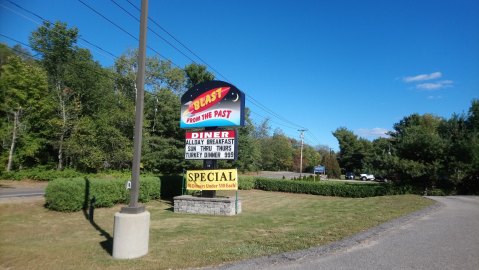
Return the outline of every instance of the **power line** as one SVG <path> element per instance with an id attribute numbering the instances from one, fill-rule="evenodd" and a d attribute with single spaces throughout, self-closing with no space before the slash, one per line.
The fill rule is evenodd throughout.
<path id="1" fill-rule="evenodd" d="M 195 63 L 196 63 L 194 59 L 193 59 L 187 55 L 166 39 L 159 35 L 159 34 L 149 27 L 148 26 L 148 30 L 149 30 L 154 34 L 165 42 L 191 61 Z M 124 8 L 120 5 L 114 0 L 109 0 L 112 2 L 126 13 L 138 22 L 139 22 L 139 19 Z"/>
<path id="2" fill-rule="evenodd" d="M 249 97 L 254 105 L 271 115 L 284 122 L 297 127 L 300 128 L 305 128 L 302 126 L 298 125 L 291 121 L 283 117 L 265 106 L 248 94 Z M 128 35 L 133 36 L 128 32 L 122 28 L 102 14 L 90 6 L 85 3 L 81 0 L 77 0 L 79 1 L 97 14 L 105 19 L 117 27 L 118 27 L 124 32 L 128 33 Z M 122 8 L 125 12 L 131 16 L 136 19 L 136 17 L 129 12 Z M 216 71 L 221 76 L 228 81 L 230 81 L 230 80 Z M 172 62 L 175 66 L 179 67 L 177 64 L 172 61 L 166 58 L 164 58 Z M 162 55 L 149 47 L 148 48 L 160 55 Z M 210 65 L 205 62 L 206 65 L 214 70 Z M 114 2 L 117 6 L 122 7 L 115 2 L 115 1 L 111 1 Z M 133 6 L 138 9 L 135 5 L 128 1 Z M 157 24 L 162 29 L 164 29 L 155 22 L 153 23 Z M 188 58 L 194 62 L 194 60 L 188 57 Z M 173 47 L 178 50 L 179 50 L 177 47 Z M 169 32 L 167 33 L 171 36 L 172 36 Z M 186 46 L 182 44 L 182 46 L 186 47 Z M 137 38 L 133 37 L 134 38 L 137 40 Z M 149 19 L 153 21 L 151 18 Z M 185 55 L 184 53 L 181 54 Z M 246 94 L 246 91 L 242 91 L 245 92 Z M 175 40 L 177 40 L 176 37 Z"/>
<path id="3" fill-rule="evenodd" d="M 250 110 L 251 113 L 256 115 L 264 119 L 269 119 L 272 123 L 291 129 L 295 130 L 297 128 L 290 126 L 286 125 L 273 120 L 268 117 L 267 117 L 252 110 Z M 107 73 L 98 72 L 98 71 L 88 66 L 89 70 L 93 72 L 100 76 L 110 79 L 115 82 L 118 78 L 114 76 L 116 75 L 122 76 L 119 74 L 115 74 L 112 76 Z M 0 36 L 4 37 L 17 43 L 25 46 L 31 49 L 33 49 L 30 45 L 10 37 L 0 33 Z M 28 57 L 30 57 L 34 59 L 40 60 L 42 60 L 38 58 L 21 51 L 15 50 L 12 48 L 13 50 L 23 54 Z M 308 130 L 304 130 L 308 133 L 304 135 L 309 134 L 313 136 L 315 135 Z M 144 92 L 152 96 L 156 95 L 147 91 Z M 304 139 L 309 142 L 312 146 L 313 145 L 307 137 Z M 319 140 L 317 140 L 317 141 L 319 145 Z"/>
<path id="4" fill-rule="evenodd" d="M 10 37 L 0 33 L 0 37 L 1 36 L 25 46 L 33 50 L 34 50 L 31 46 L 25 43 Z M 113 77 L 110 76 L 105 73 L 101 73 L 96 70 L 93 69 L 88 66 L 86 67 L 91 69 L 90 70 L 98 75 L 111 79 L 115 82 L 117 78 Z M 29 55 L 23 52 L 20 53 L 24 53 L 22 54 L 29 56 L 37 60 L 42 60 L 34 56 Z M 73 62 L 73 64 L 80 65 L 77 63 Z M 20 52 L 21 51 L 15 50 L 16 51 Z M 82 67 L 84 67 L 83 65 Z"/>
<path id="5" fill-rule="evenodd" d="M 123 28 L 111 20 L 109 19 L 101 13 L 96 10 L 81 0 L 77 0 L 81 3 L 95 13 L 112 24 L 119 29 L 134 39 L 138 41 L 138 38 L 133 35 Z"/>
<path id="6" fill-rule="evenodd" d="M 268 117 L 266 117 L 252 110 L 250 110 L 250 112 L 258 116 L 259 116 L 264 119 L 267 119 L 273 123 L 274 123 L 281 126 L 291 129 L 296 130 L 297 128 L 282 124 L 283 123 L 279 123 L 273 120 Z"/>
<path id="7" fill-rule="evenodd" d="M 31 46 L 27 44 L 23 42 L 22 42 L 10 37 L 0 33 L 0 36 L 2 36 L 10 40 L 19 43 L 17 44 L 21 44 L 30 48 L 32 49 L 34 48 L 30 47 Z"/>
<path id="8" fill-rule="evenodd" d="M 183 47 L 191 53 L 212 70 L 223 78 L 227 81 L 231 83 L 231 81 L 225 76 L 215 69 L 204 60 L 195 53 L 183 43 L 180 41 L 173 35 L 158 23 L 149 16 L 149 20 L 157 26 L 177 42 Z M 270 109 L 262 104 L 257 100 L 253 98 L 249 93 L 248 97 L 254 105 L 276 118 L 284 122 L 299 128 L 304 128 L 304 127 L 296 124 L 288 120 Z M 125 0 L 132 6 L 139 11 L 140 9 L 133 3 L 129 0 Z M 195 62 L 195 61 L 188 57 L 191 61 Z M 246 93 L 246 91 L 242 91 Z M 110 0 L 113 1 L 115 0 Z"/>
<path id="9" fill-rule="evenodd" d="M 298 128 L 304 128 L 304 127 L 293 122 L 280 115 L 267 107 L 253 97 L 252 95 L 248 94 L 248 97 L 251 102 L 251 104 L 255 106 L 273 117 L 283 122 Z M 212 70 L 219 75 L 225 79 L 230 82 L 230 80 L 222 74 L 215 69 L 204 60 L 195 53 L 189 48 L 181 42 L 168 31 L 151 18 L 148 18 L 156 25 L 182 46 L 205 64 Z M 137 41 L 139 39 L 113 21 L 109 19 L 101 13 L 81 0 L 77 0 L 84 5 L 92 11 Z M 149 28 L 152 32 L 178 51 L 190 60 L 196 62 L 184 53 L 178 48 L 159 35 L 158 33 Z M 10 3 L 44 21 L 50 22 L 34 12 L 30 11 L 11 1 L 7 0 Z M 92 43 L 85 39 L 81 38 L 80 39 L 87 43 L 117 59 L 118 57 L 111 53 L 105 50 L 99 46 Z M 182 68 L 171 60 L 163 56 L 158 52 L 152 48 L 148 46 L 149 49 L 156 53 L 160 56 L 169 61 L 178 68 Z M 125 12 L 136 20 L 139 20 L 133 15 L 113 0 L 110 0 L 114 3 Z M 140 9 L 131 2 L 127 0 L 127 2 L 138 10 Z M 281 125 L 290 128 L 294 129 L 295 128 L 286 125 L 280 124 Z M 242 91 L 246 93 L 246 91 Z"/>
<path id="10" fill-rule="evenodd" d="M 192 50 L 179 40 L 167 30 L 154 20 L 150 17 L 149 16 L 149 20 L 163 31 L 169 36 L 173 39 L 184 48 L 192 54 L 208 67 L 213 71 L 219 75 L 221 77 L 229 81 L 226 77 L 210 65 Z M 129 0 L 126 0 L 127 2 L 139 11 L 141 10 L 133 3 Z M 194 60 L 191 61 L 195 62 Z"/>
<path id="11" fill-rule="evenodd" d="M 15 6 L 20 9 L 40 19 L 41 21 L 53 24 L 52 22 L 44 18 L 38 14 L 21 6 L 16 3 L 11 1 L 12 0 L 7 0 L 7 1 Z M 106 53 L 114 58 L 119 58 L 113 54 L 112 53 L 107 51 L 98 45 L 95 44 L 89 41 L 82 37 L 79 37 L 79 39 L 88 44 Z M 8 9 L 13 12 L 35 23 L 35 24 L 40 25 L 40 23 L 35 21 L 27 16 L 25 16 L 14 11 L 2 5 L 3 7 Z"/>
<path id="12" fill-rule="evenodd" d="M 304 127 L 293 122 L 283 117 L 270 109 L 255 99 L 250 95 L 248 94 L 249 99 L 250 99 L 253 104 L 254 105 L 271 115 L 276 118 L 297 128 L 304 128 Z"/>
<path id="13" fill-rule="evenodd" d="M 101 17 L 106 20 L 119 29 L 137 41 L 138 41 L 138 38 L 111 20 L 109 19 L 100 12 L 95 9 L 81 0 L 77 0 L 89 9 Z M 147 46 L 147 48 L 154 52 L 159 56 L 171 62 L 172 64 L 181 69 L 181 67 L 177 64 L 171 60 L 162 55 L 157 51 L 149 46 Z"/>

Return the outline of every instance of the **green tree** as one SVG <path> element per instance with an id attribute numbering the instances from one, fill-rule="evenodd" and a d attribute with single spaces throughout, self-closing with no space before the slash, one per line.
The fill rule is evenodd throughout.
<path id="1" fill-rule="evenodd" d="M 341 172 L 339 164 L 337 160 L 336 154 L 332 152 L 329 153 L 323 156 L 321 164 L 325 166 L 326 172 L 326 173 L 330 179 L 331 178 L 340 179 L 341 176 Z"/>
<path id="2" fill-rule="evenodd" d="M 243 172 L 248 171 L 255 171 L 259 170 L 260 166 L 260 151 L 258 141 L 253 138 L 253 133 L 255 128 L 249 116 L 251 111 L 247 108 L 245 108 L 245 126 L 238 128 L 238 160 L 234 164 L 239 170 Z"/>
<path id="3" fill-rule="evenodd" d="M 195 63 L 194 63 L 187 65 L 184 70 L 186 74 L 187 80 L 187 89 L 189 89 L 194 86 L 202 82 L 214 80 L 214 76 L 211 72 L 207 71 L 207 67 L 203 65 L 199 65 Z"/>
<path id="4" fill-rule="evenodd" d="M 7 119 L 6 123 L 2 124 L 2 133 L 3 141 L 9 141 L 9 148 L 6 169 L 6 171 L 10 171 L 13 165 L 14 155 L 17 144 L 20 138 L 19 144 L 23 147 L 17 149 L 22 153 L 21 157 L 25 158 L 29 156 L 34 156 L 41 147 L 39 138 L 32 136 L 38 123 L 28 121 L 35 119 L 35 115 L 38 115 L 48 108 L 44 100 L 47 87 L 47 81 L 45 72 L 39 67 L 26 63 L 18 57 L 14 56 L 10 56 L 5 64 L 1 66 L 0 85 L 1 93 L 0 97 L 1 111 L 2 119 Z"/>
<path id="5" fill-rule="evenodd" d="M 363 170 L 368 170 L 368 153 L 366 152 L 370 147 L 367 140 L 361 139 L 351 131 L 343 127 L 336 130 L 333 134 L 337 139 L 339 143 L 340 150 L 338 159 L 340 166 L 348 172 L 354 172 L 357 174 L 362 173 Z"/>
<path id="6" fill-rule="evenodd" d="M 146 58 L 145 73 L 145 89 L 148 91 L 158 91 L 162 89 L 168 89 L 177 95 L 180 96 L 185 89 L 186 77 L 185 71 L 179 68 L 172 67 L 172 63 L 169 61 L 161 61 L 158 57 L 155 56 Z M 119 75 L 117 83 L 120 91 L 132 100 L 135 100 L 136 94 L 136 83 L 135 79 L 137 74 L 138 49 L 133 50 L 129 50 L 118 58 L 115 62 L 114 68 L 116 73 Z"/>
<path id="7" fill-rule="evenodd" d="M 169 174 L 180 172 L 185 167 L 184 154 L 184 131 L 179 128 L 180 112 L 180 101 L 178 96 L 170 90 L 166 89 L 162 89 L 147 96 L 145 104 L 146 112 L 147 126 L 145 134 L 145 141 L 143 161 L 146 170 Z"/>
<path id="8" fill-rule="evenodd" d="M 59 22 L 52 24 L 49 22 L 43 22 L 45 23 L 30 35 L 30 46 L 42 56 L 42 64 L 48 74 L 49 84 L 57 105 L 58 116 L 57 121 L 52 122 L 56 127 L 56 134 L 57 140 L 56 147 L 58 151 L 58 169 L 62 171 L 64 164 L 64 142 L 67 137 L 72 125 L 71 120 L 75 118 L 76 110 L 76 101 L 71 90 L 66 84 L 66 71 L 74 54 L 77 50 L 76 44 L 78 36 L 78 31 L 75 27 L 69 29 L 65 23 Z"/>
<path id="9" fill-rule="evenodd" d="M 271 139 L 271 143 L 269 147 L 271 147 L 273 152 L 273 160 L 272 169 L 277 170 L 293 170 L 293 147 L 290 139 L 281 132 L 282 131 L 277 130 Z"/>
<path id="10" fill-rule="evenodd" d="M 411 166 L 411 169 L 400 172 L 404 178 L 411 179 L 413 183 L 425 187 L 437 185 L 437 181 L 440 177 L 441 165 L 445 149 L 445 142 L 439 134 L 438 129 L 444 119 L 428 114 L 422 115 L 414 114 L 404 118 L 398 123 L 394 125 L 394 130 L 391 134 L 397 154 L 401 162 L 405 162 L 409 164 L 417 163 L 417 165 Z M 414 172 L 412 168 L 418 168 Z"/>
<path id="11" fill-rule="evenodd" d="M 270 119 L 269 118 L 265 118 L 257 127 L 256 125 L 252 136 L 256 139 L 261 139 L 270 137 L 271 127 L 269 121 L 270 123 Z"/>
<path id="12" fill-rule="evenodd" d="M 314 166 L 320 165 L 322 160 L 322 158 L 319 152 L 315 150 L 312 146 L 305 144 L 303 148 L 303 156 L 304 160 L 303 161 L 303 167 L 305 172 L 310 172 L 313 170 Z"/>

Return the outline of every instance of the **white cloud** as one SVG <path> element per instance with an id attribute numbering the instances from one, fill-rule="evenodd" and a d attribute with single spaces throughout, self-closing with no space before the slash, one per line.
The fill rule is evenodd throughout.
<path id="1" fill-rule="evenodd" d="M 389 137 L 386 133 L 390 131 L 384 128 L 373 128 L 371 129 L 361 128 L 356 131 L 356 133 L 361 137 L 372 138 L 376 138 L 380 137 L 387 138 Z"/>
<path id="2" fill-rule="evenodd" d="M 451 80 L 445 80 L 441 81 L 428 83 L 417 84 L 416 87 L 417 89 L 429 91 L 441 89 L 441 88 L 452 87 L 453 85 L 453 81 Z"/>
<path id="3" fill-rule="evenodd" d="M 435 96 L 431 95 L 426 98 L 430 100 L 435 100 L 442 99 L 442 96 L 438 95 L 440 96 Z"/>
<path id="4" fill-rule="evenodd" d="M 414 82 L 430 80 L 437 79 L 442 77 L 442 73 L 440 72 L 432 72 L 434 73 L 426 74 L 422 74 L 414 76 L 410 76 L 403 78 L 403 81 L 407 83 Z"/>

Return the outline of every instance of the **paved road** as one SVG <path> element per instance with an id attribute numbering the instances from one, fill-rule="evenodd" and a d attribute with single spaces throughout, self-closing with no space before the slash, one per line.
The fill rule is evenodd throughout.
<path id="1" fill-rule="evenodd" d="M 44 188 L 0 188 L 0 199 L 5 198 L 22 197 L 43 196 L 45 193 Z"/>
<path id="2" fill-rule="evenodd" d="M 479 269 L 479 196 L 450 196 L 448 197 L 429 197 L 439 202 L 436 206 L 423 211 L 380 226 L 364 233 L 328 246 L 245 261 L 237 264 L 221 266 L 217 269 L 267 269 L 360 269 L 472 269 Z"/>

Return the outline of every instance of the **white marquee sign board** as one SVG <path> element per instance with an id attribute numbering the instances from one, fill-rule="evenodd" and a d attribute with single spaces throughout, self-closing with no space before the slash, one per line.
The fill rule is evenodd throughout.
<path id="1" fill-rule="evenodd" d="M 235 160 L 237 156 L 237 138 L 235 130 L 216 130 L 212 131 L 186 132 L 185 149 L 185 159 L 190 160 L 215 159 Z"/>

